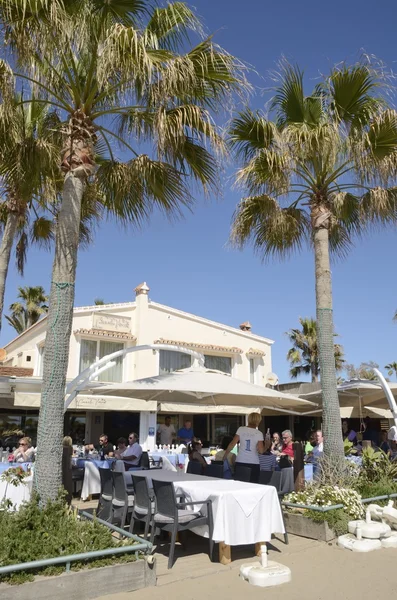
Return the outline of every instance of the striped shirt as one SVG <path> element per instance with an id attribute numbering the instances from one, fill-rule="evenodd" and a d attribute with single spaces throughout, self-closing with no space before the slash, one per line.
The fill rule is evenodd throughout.
<path id="1" fill-rule="evenodd" d="M 259 458 L 260 470 L 263 471 L 273 471 L 276 467 L 277 463 L 276 456 L 270 453 L 267 453 L 263 454 L 259 454 Z"/>

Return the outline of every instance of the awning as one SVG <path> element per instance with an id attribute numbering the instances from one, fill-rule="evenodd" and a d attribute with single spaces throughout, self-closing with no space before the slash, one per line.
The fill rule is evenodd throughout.
<path id="1" fill-rule="evenodd" d="M 148 402 L 138 399 L 115 396 L 108 396 L 81 394 L 74 399 L 71 404 L 68 410 L 92 410 L 111 411 L 111 410 L 136 412 L 145 411 L 156 412 L 158 404 L 154 401 Z M 28 408 L 40 408 L 41 393 L 31 393 L 15 391 L 15 396 L 14 405 Z"/>

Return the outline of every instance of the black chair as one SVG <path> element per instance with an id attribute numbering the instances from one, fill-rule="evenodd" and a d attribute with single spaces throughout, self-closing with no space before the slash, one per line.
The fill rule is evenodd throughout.
<path id="1" fill-rule="evenodd" d="M 77 492 L 81 492 L 82 487 L 84 478 L 84 468 L 77 468 L 73 467 L 72 470 L 73 493 L 73 495 L 77 495 Z"/>
<path id="2" fill-rule="evenodd" d="M 204 472 L 205 476 L 216 478 L 223 478 L 224 470 L 223 463 L 219 464 L 210 463 L 206 468 Z"/>
<path id="3" fill-rule="evenodd" d="M 150 493 L 147 478 L 134 475 L 132 475 L 135 496 L 133 510 L 131 516 L 130 526 L 129 530 L 132 534 L 133 532 L 135 521 L 141 521 L 145 523 L 144 537 L 148 537 L 149 527 L 152 522 L 155 509 L 154 495 Z"/>
<path id="4" fill-rule="evenodd" d="M 251 468 L 247 466 L 239 465 L 239 463 L 236 463 L 235 466 L 234 479 L 238 481 L 245 482 L 250 482 L 251 480 L 252 474 L 252 470 Z"/>
<path id="5" fill-rule="evenodd" d="M 139 463 L 139 466 L 143 469 L 150 469 L 150 464 L 148 452 L 144 451 L 145 452 L 142 452 Z"/>
<path id="6" fill-rule="evenodd" d="M 286 532 L 285 521 L 284 517 L 283 508 L 281 504 L 282 499 L 284 496 L 284 492 L 281 491 L 281 487 L 282 471 L 260 471 L 259 484 L 265 485 L 269 485 L 275 487 L 277 492 L 280 503 L 281 512 L 285 531 L 284 536 L 284 540 L 285 544 L 289 544 L 288 533 Z"/>
<path id="7" fill-rule="evenodd" d="M 131 494 L 127 494 L 127 490 L 124 478 L 124 474 L 119 472 L 111 471 L 113 482 L 113 491 L 112 506 L 110 520 L 112 524 L 120 523 L 120 528 L 123 529 L 127 519 L 128 514 L 131 514 L 133 510 L 134 498 Z"/>
<path id="8" fill-rule="evenodd" d="M 187 473 L 197 475 L 202 475 L 203 473 L 203 466 L 200 462 L 192 460 L 189 460 L 189 462 L 187 468 Z"/>
<path id="9" fill-rule="evenodd" d="M 209 533 L 209 553 L 210 559 L 212 562 L 213 548 L 213 532 L 212 501 L 208 500 L 191 502 L 178 502 L 173 483 L 152 479 L 156 503 L 156 511 L 153 518 L 153 524 L 151 534 L 151 542 L 153 544 L 156 528 L 166 531 L 171 532 L 171 545 L 169 553 L 168 568 L 172 568 L 177 533 L 188 530 L 201 525 L 208 525 Z M 185 507 L 197 504 L 206 505 L 207 509 L 207 515 L 185 509 Z"/>
<path id="10" fill-rule="evenodd" d="M 97 517 L 105 521 L 109 521 L 110 519 L 112 509 L 113 489 L 113 484 L 112 471 L 109 469 L 99 467 L 98 469 L 100 474 L 101 485 L 101 489 L 97 509 Z"/>

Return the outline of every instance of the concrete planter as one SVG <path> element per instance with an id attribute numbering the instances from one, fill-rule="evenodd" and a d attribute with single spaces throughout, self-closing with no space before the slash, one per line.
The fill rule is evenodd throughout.
<path id="1" fill-rule="evenodd" d="M 64 573 L 60 575 L 52 577 L 36 576 L 35 580 L 24 584 L 11 586 L 4 583 L 0 584 L 0 597 L 9 600 L 26 600 L 26 598 L 36 598 L 42 600 L 91 600 L 99 596 L 112 595 L 117 593 L 134 591 L 143 588 L 156 585 L 156 563 L 149 565 L 145 559 L 139 559 L 133 563 L 116 564 L 94 569 L 85 569 L 80 571 Z"/>
<path id="2" fill-rule="evenodd" d="M 334 531 L 330 528 L 326 522 L 321 523 L 317 523 L 302 514 L 299 514 L 284 512 L 285 525 L 288 533 L 320 541 L 328 542 L 332 540 L 336 537 Z"/>

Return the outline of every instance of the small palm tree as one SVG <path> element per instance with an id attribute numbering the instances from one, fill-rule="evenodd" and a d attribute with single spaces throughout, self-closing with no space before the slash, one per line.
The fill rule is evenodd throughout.
<path id="1" fill-rule="evenodd" d="M 286 334 L 293 346 L 287 353 L 287 360 L 291 362 L 290 376 L 294 379 L 298 378 L 301 374 L 310 374 L 312 382 L 317 382 L 320 374 L 320 368 L 317 333 L 317 325 L 315 320 L 311 318 L 299 318 L 302 329 L 290 329 Z M 342 371 L 344 363 L 342 346 L 338 344 L 334 344 L 335 360 L 335 366 L 337 371 Z"/>
<path id="2" fill-rule="evenodd" d="M 369 361 L 367 362 L 363 362 L 357 367 L 354 366 L 354 364 L 346 364 L 345 368 L 348 375 L 349 379 L 357 379 L 374 381 L 377 380 L 377 376 L 374 370 L 375 368 L 379 368 L 379 364 L 378 364 L 373 361 Z"/>
<path id="3" fill-rule="evenodd" d="M 387 371 L 389 376 L 393 376 L 393 372 L 396 376 L 397 379 L 397 362 L 391 362 L 385 366 L 385 368 Z"/>
<path id="4" fill-rule="evenodd" d="M 48 296 L 46 296 L 44 288 L 40 286 L 32 287 L 19 287 L 18 297 L 20 301 L 12 303 L 10 306 L 11 316 L 5 316 L 10 325 L 14 327 L 18 333 L 23 333 L 21 332 L 30 327 L 38 321 L 42 315 L 48 313 Z"/>
<path id="5" fill-rule="evenodd" d="M 252 240 L 256 250 L 264 257 L 289 255 L 307 243 L 315 255 L 316 315 L 323 401 L 324 452 L 327 457 L 343 458 L 343 448 L 335 366 L 330 251 L 340 255 L 346 253 L 355 235 L 363 232 L 367 219 L 396 219 L 396 189 L 387 186 L 394 178 L 397 161 L 397 115 L 381 96 L 383 82 L 379 73 L 363 60 L 351 66 L 343 65 L 334 69 L 309 95 L 305 96 L 302 70 L 287 63 L 283 64 L 279 83 L 269 107 L 273 120 L 261 112 L 253 113 L 249 108 L 238 114 L 231 124 L 229 132 L 231 144 L 241 162 L 241 167 L 237 174 L 237 181 L 249 194 L 238 206 L 234 216 L 232 239 L 239 247 Z"/>
<path id="6" fill-rule="evenodd" d="M 105 300 L 101 298 L 98 298 L 94 299 L 94 305 L 95 305 L 99 306 L 104 305 L 108 303 L 104 301 Z"/>
<path id="7" fill-rule="evenodd" d="M 155 208 L 170 216 L 177 215 L 193 201 L 192 184 L 205 191 L 217 190 L 219 179 L 217 167 L 224 145 L 211 113 L 224 107 L 244 83 L 240 62 L 213 43 L 212 38 L 200 38 L 196 46 L 191 44 L 192 34 L 201 33 L 201 24 L 192 11 L 184 2 L 169 3 L 164 8 L 154 8 L 148 0 L 131 1 L 119 0 L 82 0 L 78 2 L 37 3 L 32 0 L 0 0 L 0 12 L 10 40 L 19 53 L 19 62 L 25 66 L 16 76 L 40 90 L 43 101 L 59 111 L 62 120 L 63 150 L 59 160 L 63 173 L 63 190 L 57 221 L 56 242 L 43 366 L 43 382 L 38 432 L 38 452 L 36 465 L 37 487 L 42 501 L 56 497 L 61 480 L 61 461 L 57 457 L 49 473 L 48 456 L 58 456 L 63 433 L 64 390 L 69 354 L 79 231 L 83 193 L 89 183 L 104 196 L 107 211 L 125 222 L 141 225 Z M 121 148 L 123 161 L 116 156 Z"/>

